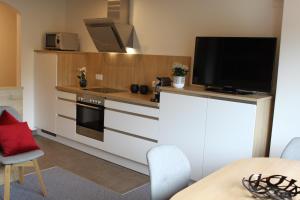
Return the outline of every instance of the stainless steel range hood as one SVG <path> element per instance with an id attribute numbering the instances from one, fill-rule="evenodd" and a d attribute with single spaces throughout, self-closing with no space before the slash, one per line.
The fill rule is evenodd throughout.
<path id="1" fill-rule="evenodd" d="M 126 52 L 126 47 L 133 47 L 133 26 L 129 24 L 129 0 L 108 0 L 108 6 L 107 18 L 103 18 L 85 19 L 84 21 L 88 31 L 95 45 L 99 52 Z"/>

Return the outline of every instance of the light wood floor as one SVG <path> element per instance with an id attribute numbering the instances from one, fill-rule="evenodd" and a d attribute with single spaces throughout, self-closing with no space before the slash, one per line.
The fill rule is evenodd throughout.
<path id="1" fill-rule="evenodd" d="M 39 162 L 41 169 L 46 169 L 54 166 L 58 166 L 95 182 L 105 187 L 117 192 L 122 193 L 129 191 L 134 188 L 149 182 L 149 177 L 145 175 L 136 172 L 120 166 L 98 158 L 77 150 L 53 141 L 39 136 L 35 136 L 37 142 L 41 149 L 45 152 L 45 156 L 39 159 Z"/>

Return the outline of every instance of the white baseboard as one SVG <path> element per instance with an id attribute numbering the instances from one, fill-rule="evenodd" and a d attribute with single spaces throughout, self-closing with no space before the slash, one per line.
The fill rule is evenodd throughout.
<path id="1" fill-rule="evenodd" d="M 112 154 L 89 146 L 69 139 L 62 137 L 57 135 L 56 137 L 46 134 L 39 130 L 37 130 L 37 134 L 41 136 L 52 140 L 65 145 L 84 152 L 94 156 L 105 160 L 116 164 L 130 169 L 138 172 L 144 174 L 149 175 L 148 168 L 147 166 L 127 159 Z"/>

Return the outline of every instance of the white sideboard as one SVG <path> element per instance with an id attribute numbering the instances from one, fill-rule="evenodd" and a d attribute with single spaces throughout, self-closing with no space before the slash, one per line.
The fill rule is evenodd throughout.
<path id="1" fill-rule="evenodd" d="M 160 127 L 160 131 L 159 144 L 172 144 L 178 146 L 187 156 L 191 162 L 192 172 L 192 179 L 197 180 L 202 178 L 233 161 L 254 156 L 265 156 L 266 154 L 269 132 L 268 126 L 269 126 L 271 102 L 271 98 L 266 98 L 256 102 L 252 102 L 213 98 L 205 95 L 201 96 L 167 92 L 161 92 L 160 111 L 160 117 L 159 121 Z"/>

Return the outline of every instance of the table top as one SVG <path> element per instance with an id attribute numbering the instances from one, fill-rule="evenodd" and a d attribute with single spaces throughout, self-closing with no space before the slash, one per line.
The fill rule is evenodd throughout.
<path id="1" fill-rule="evenodd" d="M 251 158 L 253 159 L 240 160 L 233 163 L 217 171 L 192 185 L 176 194 L 170 200 L 234 200 L 238 199 L 241 200 L 255 200 L 252 196 L 242 185 L 241 181 L 243 177 L 248 177 L 252 174 L 262 174 L 263 176 L 278 175 L 284 175 L 288 177 L 288 180 L 292 178 L 299 181 L 296 185 L 300 186 L 300 161 L 295 161 L 287 160 L 276 158 Z M 300 199 L 300 195 L 295 198 L 296 199 Z"/>

